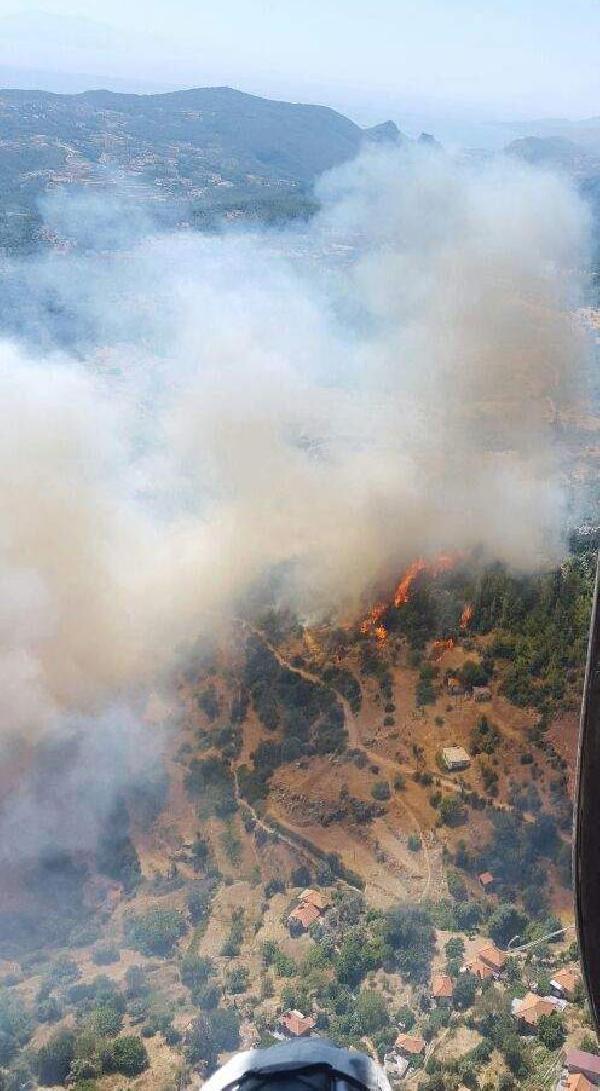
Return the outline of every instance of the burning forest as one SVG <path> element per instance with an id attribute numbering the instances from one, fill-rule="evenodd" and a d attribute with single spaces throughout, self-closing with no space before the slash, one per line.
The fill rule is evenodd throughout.
<path id="1" fill-rule="evenodd" d="M 76 239 L 70 249 L 17 261 L 9 273 L 29 290 L 31 323 L 2 344 L 0 458 L 0 751 L 0 979 L 0 1068 L 10 1091 L 42 1086 L 151 1088 L 157 1071 L 167 1088 L 187 1086 L 228 1051 L 293 1027 L 318 1026 L 349 1046 L 369 1035 L 382 1055 L 398 1040 L 397 1017 L 367 995 L 403 991 L 420 1035 L 437 1036 L 428 990 L 435 957 L 465 1006 L 455 1005 L 462 1028 L 481 983 L 459 972 L 466 940 L 500 941 L 564 911 L 568 879 L 568 764 L 551 724 L 568 715 L 581 672 L 591 580 L 589 549 L 564 557 L 571 452 L 560 447 L 547 405 L 569 412 L 582 398 L 587 344 L 573 313 L 585 284 L 586 211 L 565 180 L 505 160 L 471 168 L 427 147 L 373 148 L 319 182 L 320 212 L 303 228 L 210 235 L 148 234 L 98 255 Z M 454 954 L 435 951 L 436 928 L 453 936 Z M 444 752 L 459 753 L 459 773 L 442 762 Z M 372 588 L 385 588 L 369 611 L 364 606 Z M 493 889 L 484 892 L 477 876 L 490 873 Z M 361 1003 L 343 1008 L 352 987 Z"/>

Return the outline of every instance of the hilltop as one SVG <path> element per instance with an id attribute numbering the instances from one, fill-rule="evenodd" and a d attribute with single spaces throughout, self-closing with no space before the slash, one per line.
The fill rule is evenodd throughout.
<path id="1" fill-rule="evenodd" d="M 0 205 L 9 210 L 35 212 L 40 197 L 58 188 L 119 192 L 147 209 L 148 214 L 171 223 L 186 219 L 206 226 L 215 211 L 273 219 L 307 215 L 313 210 L 312 186 L 317 175 L 354 157 L 366 140 L 399 142 L 401 135 L 392 121 L 366 130 L 329 107 L 270 100 L 225 87 L 188 89 L 161 94 L 128 94 L 99 90 L 70 95 L 42 91 L 0 90 Z"/>
<path id="2" fill-rule="evenodd" d="M 321 1033 L 388 1057 L 397 1077 L 404 1047 L 390 1053 L 397 1036 L 410 1030 L 426 1044 L 427 1088 L 440 1072 L 447 1087 L 518 1078 L 520 1086 L 549 1087 L 559 1070 L 561 1043 L 587 1044 L 581 985 L 531 1043 L 510 1006 L 528 993 L 547 995 L 553 973 L 571 967 L 578 982 L 570 897 L 570 818 L 575 727 L 593 570 L 589 541 L 582 540 L 559 571 L 525 578 L 463 557 L 413 565 L 376 609 L 376 632 L 371 611 L 347 625 L 306 626 L 286 610 L 272 609 L 234 624 L 212 652 L 196 652 L 181 669 L 168 707 L 158 708 L 167 743 L 157 774 L 118 799 L 93 857 L 45 860 L 27 874 L 4 874 L 0 1014 L 8 1036 L 2 1055 L 9 1089 L 19 1080 L 61 1083 L 75 1072 L 78 1087 L 174 1088 L 238 1045 L 272 1041 L 286 1010 L 301 1010 Z M 562 927 L 565 934 L 501 958 L 497 979 L 481 965 L 480 950 L 526 944 Z M 445 747 L 464 747 L 469 766 L 454 772 L 443 764 Z M 410 1088 L 422 1080 L 423 1055 L 417 1053 L 404 1080 Z M 431 990 L 451 991 L 450 1002 L 437 1003 Z"/>

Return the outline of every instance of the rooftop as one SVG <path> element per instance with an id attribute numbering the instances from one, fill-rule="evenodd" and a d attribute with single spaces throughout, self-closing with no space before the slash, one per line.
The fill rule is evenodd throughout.
<path id="1" fill-rule="evenodd" d="M 488 944 L 487 946 L 479 950 L 477 954 L 478 958 L 490 966 L 496 971 L 500 971 L 504 966 L 507 959 L 507 955 L 501 951 L 493 944 Z"/>
<path id="2" fill-rule="evenodd" d="M 565 1087 L 566 1091 L 593 1091 L 593 1086 L 583 1073 L 577 1073 L 568 1075 Z"/>
<path id="3" fill-rule="evenodd" d="M 579 976 L 574 969 L 565 968 L 554 973 L 551 980 L 551 984 L 567 992 L 573 992 L 579 981 Z"/>
<path id="4" fill-rule="evenodd" d="M 298 921 L 304 929 L 308 929 L 314 922 L 318 920 L 321 914 L 319 910 L 313 905 L 304 901 L 298 905 L 290 914 L 288 921 Z"/>
<path id="5" fill-rule="evenodd" d="M 414 1055 L 418 1055 L 424 1051 L 425 1047 L 425 1043 L 424 1039 L 417 1035 L 413 1035 L 402 1033 L 397 1036 L 395 1046 L 407 1053 Z"/>
<path id="6" fill-rule="evenodd" d="M 596 1077 L 600 1076 L 600 1056 L 576 1049 L 569 1049 L 566 1054 L 565 1063 L 570 1072 L 574 1071 L 576 1072 L 580 1071 L 586 1074 L 588 1073 Z"/>
<path id="7" fill-rule="evenodd" d="M 550 999 L 540 997 L 532 993 L 528 993 L 515 1008 L 515 1014 L 517 1018 L 522 1019 L 530 1026 L 537 1026 L 539 1020 L 542 1015 L 549 1015 L 557 1009 Z"/>
<path id="8" fill-rule="evenodd" d="M 300 903 L 304 902 L 312 905 L 322 912 L 329 906 L 330 902 L 329 898 L 321 892 L 310 888 L 309 888 L 300 893 Z"/>
<path id="9" fill-rule="evenodd" d="M 310 1016 L 305 1017 L 302 1013 L 297 1010 L 292 1010 L 281 1016 L 281 1023 L 288 1032 L 293 1036 L 301 1037 L 313 1029 L 315 1022 L 314 1017 Z"/>
<path id="10" fill-rule="evenodd" d="M 450 746 L 442 748 L 442 758 L 447 765 L 455 765 L 462 764 L 466 765 L 470 764 L 470 757 L 468 753 L 463 747 L 457 746 Z"/>
<path id="11" fill-rule="evenodd" d="M 431 993 L 434 998 L 451 998 L 453 995 L 453 986 L 451 978 L 446 974 L 437 974 L 432 978 Z"/>
<path id="12" fill-rule="evenodd" d="M 485 980 L 489 979 L 494 975 L 491 967 L 476 957 L 466 964 L 465 969 L 476 976 L 481 980 Z"/>

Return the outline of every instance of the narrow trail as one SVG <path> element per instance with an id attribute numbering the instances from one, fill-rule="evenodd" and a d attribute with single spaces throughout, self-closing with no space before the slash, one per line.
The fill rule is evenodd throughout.
<path id="1" fill-rule="evenodd" d="M 339 692 L 335 691 L 344 711 L 344 725 L 347 731 L 349 748 L 361 749 L 373 764 L 387 767 L 393 775 L 409 773 L 413 775 L 416 769 L 383 756 L 367 748 L 363 743 L 356 718 L 348 702 Z M 323 680 L 318 674 L 292 664 L 264 634 L 249 623 L 240 619 L 242 626 L 258 638 L 274 656 L 281 667 L 296 674 L 313 684 L 324 685 Z M 414 826 L 420 839 L 426 868 L 426 881 L 416 901 L 420 902 L 427 896 L 431 888 L 432 874 L 430 855 L 425 834 L 417 817 L 412 809 L 403 799 L 396 795 L 395 800 L 402 807 Z M 448 781 L 455 792 L 458 788 L 453 782 Z M 383 890 L 384 888 L 373 882 L 371 885 Z"/>
<path id="2" fill-rule="evenodd" d="M 270 836 L 274 836 L 280 841 L 285 844 L 296 853 L 303 856 L 314 864 L 323 863 L 317 852 L 312 852 L 305 844 L 300 844 L 292 838 L 288 836 L 275 825 L 270 824 L 267 819 L 261 817 L 252 805 L 241 796 L 237 768 L 233 768 L 234 786 L 234 794 L 237 804 L 249 813 L 257 826 Z M 339 875 L 335 880 L 353 891 L 357 889 Z M 303 835 L 299 831 L 299 837 Z M 294 830 L 294 826 L 289 828 Z"/>

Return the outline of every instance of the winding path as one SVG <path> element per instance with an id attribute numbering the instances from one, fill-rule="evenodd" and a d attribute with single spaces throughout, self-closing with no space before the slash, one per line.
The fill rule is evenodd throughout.
<path id="1" fill-rule="evenodd" d="M 344 710 L 344 724 L 347 730 L 349 747 L 362 750 L 373 764 L 386 767 L 392 775 L 414 773 L 417 769 L 399 763 L 367 748 L 362 741 L 356 718 L 346 698 L 337 691 L 335 692 Z M 274 656 L 281 667 L 298 675 L 313 684 L 324 685 L 323 680 L 319 675 L 304 668 L 293 665 L 262 632 L 243 619 L 238 619 L 243 627 L 257 637 Z M 417 832 L 421 843 L 426 869 L 426 879 L 422 890 L 416 900 L 420 902 L 428 895 L 431 885 L 432 872 L 430 856 L 425 834 L 414 812 L 402 798 L 396 795 L 395 800 L 404 810 L 409 817 Z M 369 884 L 391 896 L 395 895 L 374 881 Z M 449 780 L 449 784 L 455 792 L 458 786 Z M 294 842 L 282 837 L 289 844 Z M 265 823 L 261 820 L 261 825 L 266 829 Z M 236 792 L 238 790 L 236 773 Z"/>

